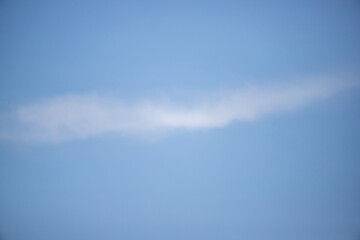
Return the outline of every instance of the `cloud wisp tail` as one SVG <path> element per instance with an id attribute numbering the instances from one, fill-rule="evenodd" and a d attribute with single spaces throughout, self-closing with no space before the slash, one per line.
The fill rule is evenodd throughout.
<path id="1" fill-rule="evenodd" d="M 141 101 L 130 104 L 125 103 L 119 99 L 95 95 L 69 95 L 52 98 L 39 102 L 20 107 L 11 112 L 2 115 L 0 125 L 0 138 L 10 140 L 16 140 L 54 142 L 76 139 L 80 139 L 107 133 L 133 134 L 140 133 L 150 133 L 175 129 L 198 129 L 223 127 L 234 121 L 254 121 L 264 115 L 281 111 L 294 109 L 317 100 L 328 97 L 342 89 L 350 86 L 350 84 L 345 84 L 338 81 L 316 81 L 314 82 L 295 86 L 264 88 L 251 88 L 229 92 L 225 94 L 216 94 L 195 99 L 189 104 L 184 105 L 168 102 L 154 101 Z"/>

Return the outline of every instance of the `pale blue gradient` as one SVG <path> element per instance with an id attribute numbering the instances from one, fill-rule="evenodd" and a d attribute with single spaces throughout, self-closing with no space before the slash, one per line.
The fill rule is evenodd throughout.
<path id="1" fill-rule="evenodd" d="M 32 143 L 0 140 L 0 239 L 8 240 L 91 239 L 290 239 L 358 240 L 360 236 L 360 88 L 354 87 L 322 101 L 312 103 L 302 108 L 271 114 L 253 122 L 234 122 L 222 128 L 178 131 L 171 135 L 150 137 L 125 136 L 114 133 L 58 143 Z M 359 80 L 360 46 L 360 5 L 357 1 L 82 1 L 1 0 L 0 5 L 0 104 L 1 114 L 42 99 L 69 94 L 100 94 L 104 96 L 114 96 L 130 101 L 167 96 L 182 100 L 184 94 L 201 92 L 231 90 L 251 86 L 269 87 L 289 83 L 294 86 L 304 78 L 321 75 L 330 76 L 346 76 L 343 80 Z M 1 118 L 1 128 L 8 128 Z"/>

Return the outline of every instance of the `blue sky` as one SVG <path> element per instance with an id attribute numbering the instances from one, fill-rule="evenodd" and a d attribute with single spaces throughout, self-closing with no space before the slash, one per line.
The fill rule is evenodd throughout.
<path id="1" fill-rule="evenodd" d="M 2 0 L 0 7 L 0 239 L 227 239 L 358 239 L 360 235 L 360 125 L 359 70 L 360 56 L 360 3 L 355 1 L 82 1 Z"/>

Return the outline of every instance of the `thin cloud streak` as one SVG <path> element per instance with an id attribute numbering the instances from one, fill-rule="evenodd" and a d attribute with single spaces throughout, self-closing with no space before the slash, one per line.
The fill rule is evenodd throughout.
<path id="1" fill-rule="evenodd" d="M 264 88 L 250 88 L 242 90 L 229 92 L 225 94 L 215 94 L 196 99 L 185 105 L 159 101 L 141 101 L 130 104 L 115 98 L 102 97 L 97 95 L 69 95 L 53 98 L 40 102 L 21 107 L 2 117 L 0 135 L 2 139 L 13 140 L 56 142 L 75 139 L 80 139 L 107 133 L 134 134 L 148 134 L 175 129 L 198 129 L 223 127 L 234 121 L 253 121 L 266 114 L 293 109 L 318 100 L 328 97 L 342 89 L 349 87 L 353 84 L 336 81 L 326 81 L 322 80 L 296 86 Z"/>

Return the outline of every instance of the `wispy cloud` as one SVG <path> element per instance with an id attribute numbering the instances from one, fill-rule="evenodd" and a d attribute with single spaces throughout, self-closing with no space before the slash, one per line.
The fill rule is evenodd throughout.
<path id="1" fill-rule="evenodd" d="M 149 100 L 132 103 L 127 103 L 119 99 L 95 95 L 69 95 L 52 98 L 39 102 L 20 107 L 7 114 L 2 114 L 0 135 L 3 139 L 39 141 L 59 141 L 85 138 L 106 133 L 123 133 L 127 134 L 150 133 L 175 129 L 194 129 L 223 127 L 234 121 L 253 121 L 266 114 L 297 108 L 314 101 L 325 98 L 351 85 L 340 81 L 319 80 L 297 85 L 266 88 L 253 87 L 245 89 L 218 94 L 214 93 L 188 100 L 187 104 L 175 103 L 170 100 L 164 101 Z"/>

